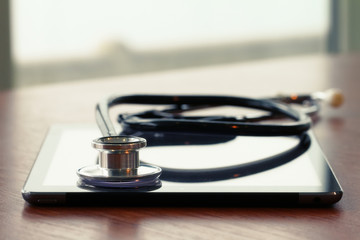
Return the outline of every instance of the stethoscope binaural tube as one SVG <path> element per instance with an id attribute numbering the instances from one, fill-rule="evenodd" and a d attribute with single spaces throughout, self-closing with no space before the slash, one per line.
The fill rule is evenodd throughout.
<path id="1" fill-rule="evenodd" d="M 200 121 L 198 120 L 170 118 L 139 118 L 139 115 L 131 115 L 122 121 L 121 124 L 132 129 L 156 131 L 187 131 L 191 132 L 195 131 L 200 132 L 255 136 L 287 136 L 300 134 L 308 130 L 311 126 L 311 119 L 305 114 L 293 109 L 287 105 L 267 100 L 240 97 L 218 96 L 203 96 L 199 95 L 195 96 L 177 95 L 179 96 L 155 95 L 132 95 L 128 96 L 117 96 L 111 97 L 99 103 L 96 110 L 96 119 L 99 127 L 103 135 L 114 136 L 117 134 L 108 114 L 109 107 L 119 104 L 135 104 L 158 105 L 174 105 L 179 106 L 183 105 L 194 106 L 231 106 L 251 108 L 260 110 L 264 110 L 277 115 L 282 115 L 295 121 L 278 124 L 261 124 L 249 122 L 233 121 L 214 121 L 204 119 Z"/>

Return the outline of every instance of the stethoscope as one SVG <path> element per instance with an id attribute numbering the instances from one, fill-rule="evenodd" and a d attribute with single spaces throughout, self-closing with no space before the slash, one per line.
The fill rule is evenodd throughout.
<path id="1" fill-rule="evenodd" d="M 343 95 L 337 89 L 331 89 L 324 92 L 318 92 L 306 95 L 277 96 L 270 98 L 257 99 L 244 97 L 197 95 L 148 95 L 110 96 L 96 105 L 96 120 L 103 137 L 93 140 L 92 147 L 99 151 L 98 164 L 80 168 L 77 172 L 82 185 L 107 188 L 134 189 L 161 185 L 159 178 L 163 171 L 162 179 L 186 182 L 197 182 L 207 178 L 210 173 L 213 180 L 219 180 L 243 176 L 270 169 L 285 163 L 297 157 L 307 150 L 310 144 L 306 132 L 311 128 L 311 120 L 309 116 L 315 114 L 320 110 L 320 101 L 325 101 L 335 108 L 343 103 Z M 176 142 L 176 135 L 182 141 L 181 135 L 188 139 L 189 134 L 208 134 L 207 141 L 219 141 L 219 136 L 222 140 L 240 135 L 249 136 L 295 136 L 299 138 L 299 143 L 295 147 L 276 156 L 272 156 L 245 164 L 215 169 L 186 170 L 161 168 L 157 166 L 140 162 L 139 151 L 147 145 L 147 139 L 155 139 L 151 136 L 160 134 L 164 136 L 162 141 L 157 143 L 152 141 L 151 145 L 162 145 L 167 143 L 169 139 Z M 184 116 L 183 113 L 197 109 L 214 107 L 229 106 L 251 108 L 265 111 L 268 113 L 258 116 L 241 118 L 224 116 Z M 168 107 L 161 110 L 153 110 L 132 114 L 120 114 L 118 120 L 123 130 L 120 134 L 116 131 L 109 114 L 109 109 L 113 106 L 119 104 L 131 104 L 162 105 Z M 261 121 L 283 116 L 293 121 L 269 123 Z M 301 106 L 301 109 L 294 109 L 293 104 Z"/>

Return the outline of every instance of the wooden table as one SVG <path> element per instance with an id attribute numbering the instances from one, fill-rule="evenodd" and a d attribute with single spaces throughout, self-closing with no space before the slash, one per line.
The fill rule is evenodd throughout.
<path id="1" fill-rule="evenodd" d="M 360 54 L 347 56 L 309 56 L 227 65 L 101 79 L 34 87 L 25 89 L 7 91 L 0 93 L 0 195 L 0 239 L 167 239 L 235 239 L 239 238 L 262 239 L 359 239 L 360 225 L 360 98 Z M 342 108 L 334 110 L 325 106 L 318 121 L 314 126 L 315 133 L 336 174 L 344 189 L 344 198 L 332 208 L 202 208 L 86 207 L 32 207 L 23 200 L 20 192 L 50 125 L 56 123 L 94 123 L 94 106 L 97 101 L 108 94 L 116 92 L 124 94 L 143 93 L 208 93 L 253 96 L 267 96 L 279 92 L 310 92 L 326 89 L 332 87 L 341 88 L 346 96 L 346 103 Z"/>

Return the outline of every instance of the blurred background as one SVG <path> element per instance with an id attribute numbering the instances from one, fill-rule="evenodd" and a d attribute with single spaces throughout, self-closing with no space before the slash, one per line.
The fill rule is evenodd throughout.
<path id="1" fill-rule="evenodd" d="M 96 79 L 103 77 L 185 68 L 251 61 L 289 56 L 316 54 L 334 54 L 360 51 L 360 1 L 356 0 L 215 0 L 93 0 L 0 0 L 0 89 L 15 88 L 66 81 L 74 81 Z"/>

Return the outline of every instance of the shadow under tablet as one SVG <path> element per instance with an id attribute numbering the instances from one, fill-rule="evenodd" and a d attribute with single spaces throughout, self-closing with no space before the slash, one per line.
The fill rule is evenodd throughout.
<path id="1" fill-rule="evenodd" d="M 23 198 L 32 204 L 43 205 L 54 205 L 61 204 L 72 205 L 105 204 L 145 206 L 163 206 L 167 205 L 188 206 L 225 206 L 266 205 L 304 205 L 308 204 L 325 205 L 333 204 L 341 199 L 342 190 L 311 132 L 298 137 L 249 137 L 226 135 L 143 132 L 132 133 L 137 136 L 146 138 L 149 146 L 140 152 L 141 161 L 159 166 L 163 169 L 160 183 L 152 187 L 146 187 L 122 189 L 110 188 L 97 188 L 81 183 L 76 175 L 76 170 L 85 165 L 93 164 L 96 160 L 96 151 L 90 148 L 90 141 L 99 136 L 96 126 L 62 125 L 56 125 L 51 128 L 27 181 L 23 189 Z"/>

